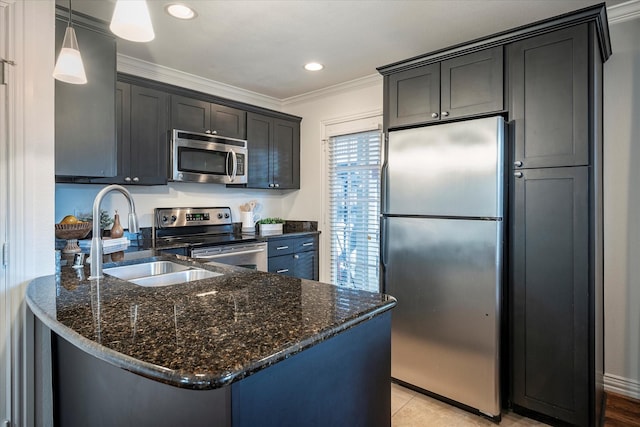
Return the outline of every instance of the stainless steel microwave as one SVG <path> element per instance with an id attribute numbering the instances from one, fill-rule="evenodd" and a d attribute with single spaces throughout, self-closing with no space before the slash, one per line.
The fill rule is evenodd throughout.
<path id="1" fill-rule="evenodd" d="M 247 141 L 238 139 L 174 129 L 172 133 L 171 146 L 171 161 L 172 181 L 187 182 L 234 184 L 242 184 L 247 183 L 247 162 L 248 156 Z"/>

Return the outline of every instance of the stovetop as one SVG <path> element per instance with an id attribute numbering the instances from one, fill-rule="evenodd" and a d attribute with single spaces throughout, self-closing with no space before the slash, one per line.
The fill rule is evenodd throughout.
<path id="1" fill-rule="evenodd" d="M 154 231 L 156 246 L 183 245 L 193 248 L 197 247 L 214 246 L 238 243 L 248 243 L 257 241 L 255 234 L 243 234 L 236 231 L 232 219 L 230 207 L 203 207 L 183 208 L 156 208 L 154 212 L 155 226 Z"/>

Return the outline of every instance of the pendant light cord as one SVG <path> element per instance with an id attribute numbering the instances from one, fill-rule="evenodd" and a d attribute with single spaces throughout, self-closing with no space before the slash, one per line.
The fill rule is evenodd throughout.
<path id="1" fill-rule="evenodd" d="M 72 0 L 69 0 L 69 9 L 68 26 L 71 27 L 72 25 L 72 21 L 71 17 L 72 13 Z"/>

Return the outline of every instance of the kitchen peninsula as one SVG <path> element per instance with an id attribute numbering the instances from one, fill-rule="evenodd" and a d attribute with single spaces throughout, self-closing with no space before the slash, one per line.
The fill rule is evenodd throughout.
<path id="1" fill-rule="evenodd" d="M 204 264 L 183 256 L 164 254 L 151 250 L 128 255 L 138 258 L 117 263 L 123 265 L 154 261 L 167 261 L 220 274 L 215 277 L 171 286 L 145 287 L 105 274 L 103 279 L 89 281 L 89 266 L 77 269 L 65 265 L 58 274 L 34 279 L 27 288 L 27 302 L 45 334 L 51 330 L 54 422 L 58 425 L 70 426 L 81 425 L 181 425 L 198 426 L 315 425 L 388 426 L 390 422 L 390 309 L 395 306 L 395 299 L 386 295 L 346 289 L 327 284 L 214 263 Z"/>

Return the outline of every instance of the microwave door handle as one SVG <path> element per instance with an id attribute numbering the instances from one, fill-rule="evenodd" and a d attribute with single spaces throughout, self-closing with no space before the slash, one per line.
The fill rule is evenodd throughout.
<path id="1" fill-rule="evenodd" d="M 231 151 L 231 150 L 226 152 L 225 163 L 225 173 L 227 177 L 230 182 L 233 182 L 229 173 L 229 158 Z"/>
<path id="2" fill-rule="evenodd" d="M 233 165 L 233 170 L 231 180 L 232 182 L 235 181 L 237 174 L 237 156 L 234 150 L 231 150 L 232 159 Z"/>

